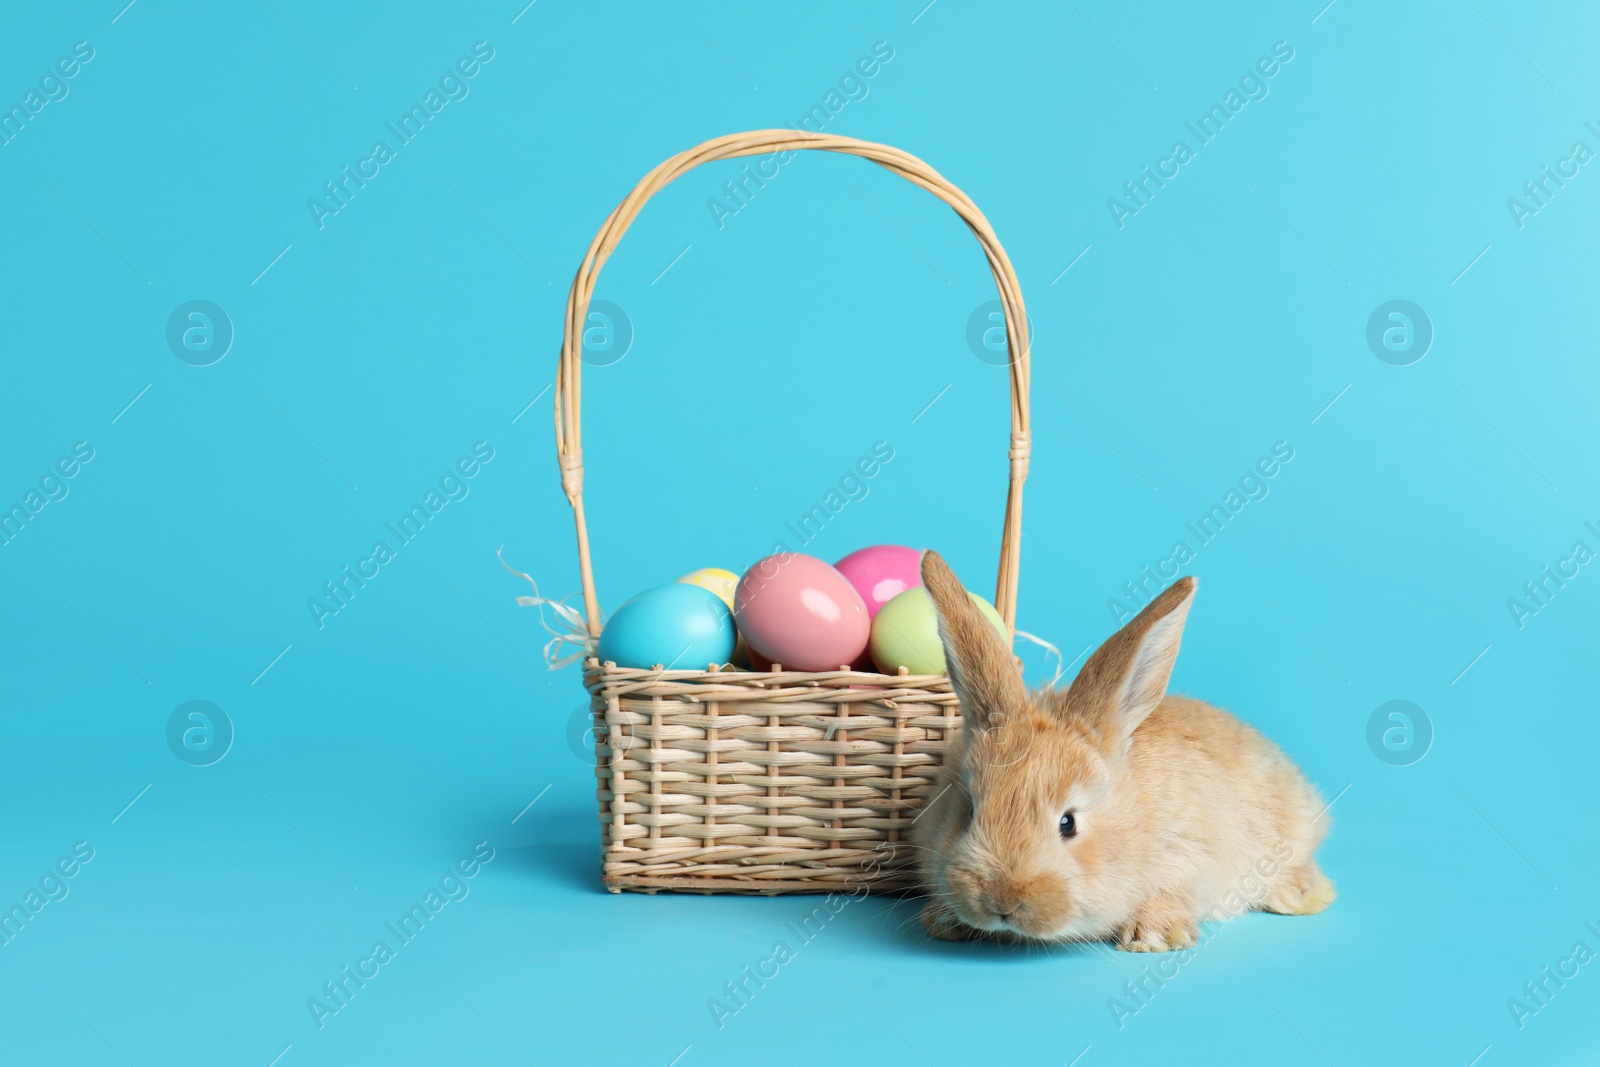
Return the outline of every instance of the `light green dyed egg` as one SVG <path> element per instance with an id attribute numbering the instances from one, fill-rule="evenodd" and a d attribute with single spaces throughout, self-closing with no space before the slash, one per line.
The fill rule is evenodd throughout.
<path id="1" fill-rule="evenodd" d="M 873 661 L 883 673 L 894 675 L 902 665 L 912 674 L 946 674 L 946 663 L 938 631 L 937 615 L 931 597 L 924 587 L 918 586 L 896 595 L 883 606 L 873 620 L 869 645 Z M 1011 635 L 995 608 L 986 599 L 968 591 L 968 596 L 995 628 L 1008 649 L 1011 644 Z"/>

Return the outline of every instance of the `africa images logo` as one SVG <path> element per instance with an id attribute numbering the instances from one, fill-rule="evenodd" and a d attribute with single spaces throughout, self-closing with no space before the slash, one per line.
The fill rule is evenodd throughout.
<path id="1" fill-rule="evenodd" d="M 359 160 L 354 169 L 348 164 L 343 165 L 339 178 L 324 183 L 322 196 L 307 198 L 307 207 L 318 229 L 325 229 L 327 219 L 340 213 L 368 183 L 381 173 L 381 168 L 397 157 L 398 151 L 419 136 L 429 121 L 442 112 L 449 103 L 464 101 L 470 93 L 469 83 L 495 56 L 495 49 L 484 40 L 474 43 L 471 56 L 462 56 L 437 79 L 437 88 L 429 87 L 419 103 L 414 103 L 394 122 L 385 122 L 385 128 L 395 137 L 395 146 L 382 139 L 375 141 L 368 156 Z"/>
<path id="2" fill-rule="evenodd" d="M 1166 157 L 1158 160 L 1153 168 L 1143 164 L 1139 177 L 1124 183 L 1123 194 L 1126 199 L 1110 198 L 1106 202 L 1111 219 L 1119 230 L 1124 229 L 1128 218 L 1140 213 L 1169 181 L 1178 177 L 1182 168 L 1197 157 L 1198 149 L 1208 145 L 1222 133 L 1228 122 L 1242 112 L 1248 103 L 1265 100 L 1270 92 L 1269 82 L 1295 57 L 1295 49 L 1284 40 L 1273 44 L 1271 55 L 1263 55 L 1237 79 L 1237 88 L 1229 88 L 1220 102 L 1212 105 L 1193 121 L 1183 124 L 1196 141 L 1192 148 L 1186 139 L 1176 140 Z"/>
<path id="3" fill-rule="evenodd" d="M 382 569 L 398 557 L 399 550 L 409 544 L 451 503 L 465 500 L 471 491 L 470 483 L 495 456 L 495 449 L 486 441 L 479 441 L 473 445 L 470 456 L 464 455 L 438 479 L 437 488 L 429 488 L 421 500 L 384 527 L 394 544 L 385 539 L 375 540 L 369 553 L 353 565 L 344 564 L 336 577 L 323 583 L 321 594 L 308 598 L 306 604 L 312 621 L 319 631 L 325 628 L 326 620 L 340 613 L 352 603 L 359 591 L 382 573 Z"/>

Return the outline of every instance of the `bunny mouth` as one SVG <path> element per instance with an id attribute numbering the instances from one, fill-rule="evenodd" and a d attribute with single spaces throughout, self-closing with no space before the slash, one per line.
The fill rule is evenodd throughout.
<path id="1" fill-rule="evenodd" d="M 1038 909 L 1026 903 L 1020 903 L 1008 911 L 1000 911 L 991 907 L 977 907 L 952 901 L 953 909 L 963 922 L 975 929 L 989 933 L 1007 935 L 1021 940 L 1038 941 L 1050 941 L 1062 938 L 1073 923 L 1069 917 L 1041 915 Z"/>
<path id="2" fill-rule="evenodd" d="M 1059 924 L 1043 924 L 1032 916 L 1020 916 L 1014 913 L 1011 916 L 997 919 L 999 929 L 1020 938 L 1039 941 L 1049 941 L 1060 937 Z"/>
<path id="3" fill-rule="evenodd" d="M 1080 909 L 1062 882 L 1051 873 L 1030 873 L 1021 877 L 1014 875 L 986 876 L 964 869 L 954 869 L 947 873 L 946 892 L 941 894 L 963 923 L 985 933 L 1006 934 L 1030 941 L 1053 941 L 1063 936 L 1080 920 Z"/>
<path id="4" fill-rule="evenodd" d="M 945 870 L 941 894 L 947 906 L 962 923 L 976 930 L 1030 940 L 1050 940 L 1058 938 L 1078 917 L 1079 912 L 1065 886 L 1050 874 L 1015 875 L 955 866 Z"/>

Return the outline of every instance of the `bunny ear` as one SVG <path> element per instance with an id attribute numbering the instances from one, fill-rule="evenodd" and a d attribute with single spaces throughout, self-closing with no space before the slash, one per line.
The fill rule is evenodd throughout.
<path id="1" fill-rule="evenodd" d="M 996 724 L 1006 713 L 1023 709 L 1027 699 L 1020 668 L 993 625 L 980 612 L 952 571 L 937 553 L 930 550 L 924 553 L 920 567 L 924 583 L 937 610 L 940 636 L 951 681 L 961 704 L 963 719 L 975 728 Z"/>
<path id="2" fill-rule="evenodd" d="M 1185 621 L 1197 584 L 1193 577 L 1184 577 L 1163 592 L 1089 658 L 1068 691 L 1067 707 L 1097 726 L 1103 742 L 1111 751 L 1124 752 L 1133 732 L 1164 697 L 1178 650 Z"/>

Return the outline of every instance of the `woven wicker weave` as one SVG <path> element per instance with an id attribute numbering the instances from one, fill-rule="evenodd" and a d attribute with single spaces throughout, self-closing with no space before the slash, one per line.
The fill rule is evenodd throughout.
<path id="1" fill-rule="evenodd" d="M 603 882 L 608 889 L 759 893 L 893 891 L 913 884 L 912 857 L 905 843 L 952 732 L 961 728 L 960 709 L 947 677 L 829 672 L 629 669 L 589 659 L 584 670 L 595 720 L 599 809 L 603 830 Z M 672 157 L 647 174 L 606 220 L 591 245 L 571 286 L 554 396 L 561 483 L 574 511 L 588 633 L 598 638 L 601 618 L 592 569 L 584 510 L 580 409 L 583 323 L 599 271 L 649 197 L 694 167 L 709 161 L 800 150 L 822 150 L 861 156 L 929 191 L 950 205 L 978 238 L 992 271 L 1006 317 L 1011 389 L 1009 479 L 995 605 L 1008 626 L 1014 625 L 1022 497 L 1029 450 L 1027 318 L 1016 276 L 988 221 L 968 197 L 920 159 L 888 146 L 840 136 L 769 130 L 719 137 Z"/>

